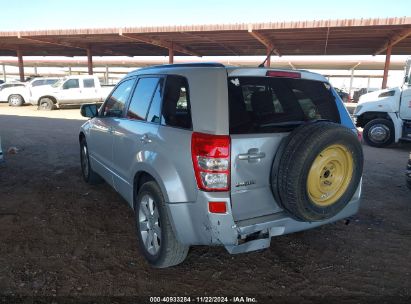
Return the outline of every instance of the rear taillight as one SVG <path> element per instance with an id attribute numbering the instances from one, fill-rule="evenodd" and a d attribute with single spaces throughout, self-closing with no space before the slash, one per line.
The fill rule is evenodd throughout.
<path id="1" fill-rule="evenodd" d="M 293 78 L 301 78 L 301 73 L 297 72 L 279 71 L 267 71 L 266 74 L 266 76 L 271 77 L 276 77 Z"/>
<path id="2" fill-rule="evenodd" d="M 191 146 L 192 158 L 197 185 L 199 189 L 207 191 L 229 191 L 230 175 L 230 137 L 227 135 L 213 135 L 194 132 L 192 135 Z"/>

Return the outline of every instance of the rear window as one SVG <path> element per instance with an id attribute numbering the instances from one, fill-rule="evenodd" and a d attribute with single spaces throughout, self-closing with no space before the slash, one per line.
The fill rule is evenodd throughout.
<path id="1" fill-rule="evenodd" d="M 326 120 L 338 123 L 340 122 L 340 117 L 330 85 L 324 82 L 301 79 L 262 77 L 230 77 L 228 80 L 230 127 L 230 134 L 286 132 L 306 122 L 318 120 Z"/>

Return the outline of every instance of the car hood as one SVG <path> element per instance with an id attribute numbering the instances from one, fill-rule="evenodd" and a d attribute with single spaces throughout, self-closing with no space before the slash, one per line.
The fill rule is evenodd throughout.
<path id="1" fill-rule="evenodd" d="M 372 92 L 368 93 L 365 94 L 360 97 L 358 104 L 361 104 L 369 102 L 373 102 L 383 100 L 394 97 L 398 94 L 398 97 L 401 92 L 401 90 L 399 87 L 395 87 L 393 88 L 385 89 Z M 392 96 L 380 96 L 386 93 L 391 91 L 394 91 Z"/>

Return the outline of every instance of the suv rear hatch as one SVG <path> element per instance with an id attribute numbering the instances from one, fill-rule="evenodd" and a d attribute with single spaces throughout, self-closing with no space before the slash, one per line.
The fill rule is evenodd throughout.
<path id="1" fill-rule="evenodd" d="M 229 118 L 229 125 L 231 140 L 231 195 L 233 218 L 237 221 L 275 213 L 283 211 L 273 196 L 270 183 L 272 170 L 276 170 L 273 166 L 274 157 L 281 142 L 294 128 L 305 123 L 318 120 L 328 120 L 332 122 L 340 123 L 340 117 L 331 86 L 327 82 L 325 78 L 319 75 L 306 72 L 257 69 L 235 69 L 228 72 Z"/>

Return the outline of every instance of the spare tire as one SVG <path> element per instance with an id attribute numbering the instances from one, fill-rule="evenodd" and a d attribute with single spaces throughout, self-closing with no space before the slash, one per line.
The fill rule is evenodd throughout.
<path id="1" fill-rule="evenodd" d="M 358 187 L 363 172 L 363 154 L 361 145 L 356 135 L 349 129 L 339 124 L 328 122 L 316 122 L 302 125 L 294 130 L 282 141 L 274 159 L 271 174 L 271 184 L 273 193 L 277 203 L 295 219 L 301 221 L 321 221 L 333 217 L 343 209 L 351 199 Z"/>

